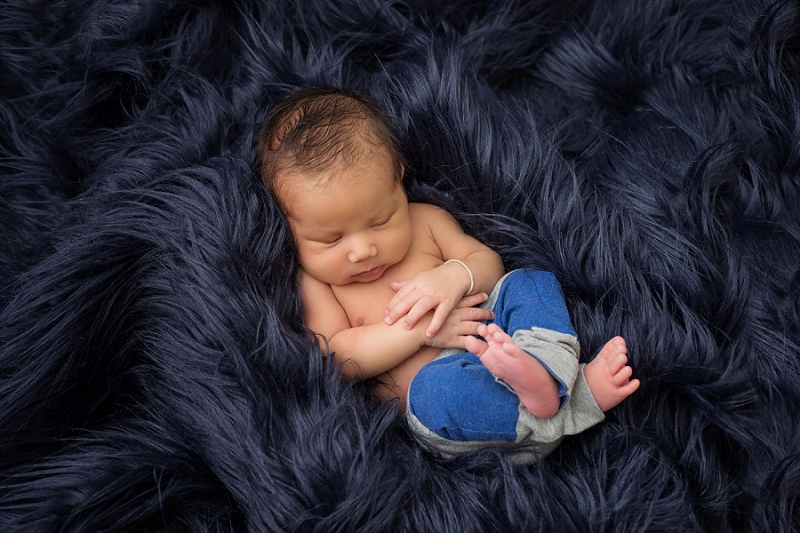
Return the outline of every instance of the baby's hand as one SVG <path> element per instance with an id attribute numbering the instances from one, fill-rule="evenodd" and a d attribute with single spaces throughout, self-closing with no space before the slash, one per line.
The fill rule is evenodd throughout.
<path id="1" fill-rule="evenodd" d="M 447 315 L 442 325 L 433 336 L 427 336 L 426 345 L 441 348 L 455 348 L 465 350 L 465 338 L 471 336 L 478 335 L 478 330 L 485 322 L 494 318 L 494 313 L 489 310 L 467 305 L 459 306 Z M 477 295 L 462 298 L 462 302 L 473 298 Z M 484 301 L 486 297 L 485 293 L 480 293 Z"/>
<path id="2" fill-rule="evenodd" d="M 398 292 L 390 302 L 386 310 L 385 322 L 390 325 L 405 315 L 403 326 L 408 329 L 413 328 L 418 320 L 430 310 L 435 309 L 434 314 L 426 330 L 426 337 L 431 338 L 436 334 L 448 315 L 457 307 L 463 307 L 462 298 L 467 289 L 467 280 L 452 276 L 452 271 L 448 272 L 444 264 L 436 268 L 422 272 L 409 280 L 398 282 L 393 282 L 390 287 Z M 468 307 L 482 303 L 487 298 L 485 293 L 481 299 L 474 299 L 475 294 L 463 299 L 471 302 Z"/>

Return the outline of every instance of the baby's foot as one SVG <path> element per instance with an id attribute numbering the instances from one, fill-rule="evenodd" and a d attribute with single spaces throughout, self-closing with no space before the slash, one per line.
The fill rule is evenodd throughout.
<path id="1" fill-rule="evenodd" d="M 510 336 L 495 324 L 489 326 L 481 325 L 478 329 L 478 334 L 485 338 L 484 342 L 475 337 L 466 337 L 465 342 L 467 350 L 479 357 L 484 366 L 494 375 L 501 379 L 513 389 L 525 407 L 535 416 L 542 418 L 552 417 L 558 410 L 560 403 L 557 383 L 541 363 L 516 345 Z"/>
<path id="2" fill-rule="evenodd" d="M 638 379 L 631 380 L 632 368 L 626 364 L 628 363 L 626 343 L 622 337 L 615 337 L 606 343 L 602 349 L 593 360 L 584 367 L 584 375 L 588 385 L 598 405 L 602 411 L 607 411 L 617 405 L 639 388 L 640 383 Z"/>

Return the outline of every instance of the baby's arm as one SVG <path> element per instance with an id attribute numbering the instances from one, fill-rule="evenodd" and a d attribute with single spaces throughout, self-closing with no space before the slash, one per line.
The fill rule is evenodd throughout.
<path id="1" fill-rule="evenodd" d="M 420 273 L 412 279 L 393 283 L 392 288 L 398 291 L 387 307 L 385 322 L 391 325 L 404 315 L 403 326 L 409 328 L 414 328 L 416 324 L 429 310 L 436 310 L 425 332 L 430 337 L 435 335 L 447 317 L 470 288 L 470 277 L 463 265 L 453 262 Z M 502 261 L 497 253 L 476 239 L 466 234 L 447 211 L 430 205 L 412 204 L 416 210 L 412 216 L 417 216 L 419 221 L 427 226 L 430 237 L 444 260 L 457 259 L 465 263 L 473 275 L 474 286 L 469 294 L 489 293 L 504 273 Z"/>
<path id="2" fill-rule="evenodd" d="M 341 366 L 342 375 L 348 379 L 366 379 L 376 376 L 394 368 L 425 345 L 465 349 L 464 340 L 466 336 L 477 334 L 477 329 L 483 321 L 493 318 L 491 311 L 473 307 L 485 300 L 486 295 L 475 295 L 462 301 L 435 337 L 429 339 L 425 334 L 424 322 L 407 330 L 399 323 L 389 325 L 382 322 L 358 327 L 351 327 L 345 313 L 329 286 L 301 272 L 300 283 L 304 309 L 305 324 L 311 330 L 327 338 L 329 351 L 336 354 L 338 361 L 346 363 Z M 324 351 L 324 341 L 320 339 Z"/>

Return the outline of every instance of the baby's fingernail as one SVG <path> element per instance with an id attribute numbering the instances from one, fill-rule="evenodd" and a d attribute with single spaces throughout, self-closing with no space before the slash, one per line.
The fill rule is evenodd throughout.
<path id="1" fill-rule="evenodd" d="M 388 316 L 387 315 L 384 319 L 385 323 L 391 325 L 391 318 Z"/>
<path id="2" fill-rule="evenodd" d="M 404 328 L 406 329 L 410 329 L 410 325 L 408 323 L 404 322 L 403 325 Z"/>
<path id="3" fill-rule="evenodd" d="M 433 337 L 433 333 L 431 332 L 426 332 L 426 336 L 427 338 L 431 338 Z"/>

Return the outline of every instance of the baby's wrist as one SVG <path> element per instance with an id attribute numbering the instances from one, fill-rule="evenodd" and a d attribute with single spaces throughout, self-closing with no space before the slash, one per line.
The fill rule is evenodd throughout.
<path id="1" fill-rule="evenodd" d="M 444 265 L 451 264 L 456 264 L 463 268 L 466 272 L 469 278 L 469 284 L 468 289 L 464 292 L 463 296 L 469 296 L 473 291 L 475 287 L 475 280 L 474 275 L 471 269 L 465 262 L 458 259 L 450 259 L 445 261 Z"/>
<path id="2" fill-rule="evenodd" d="M 415 330 L 417 342 L 419 343 L 420 348 L 428 346 L 432 339 L 427 336 L 426 328 L 419 325 L 421 324 L 416 324 L 413 329 Z"/>
<path id="3" fill-rule="evenodd" d="M 406 326 L 405 316 L 394 323 L 391 327 L 399 328 L 405 331 L 414 341 L 412 341 L 421 348 L 427 345 L 429 340 L 426 334 L 426 327 L 423 320 L 419 320 L 410 328 Z"/>

